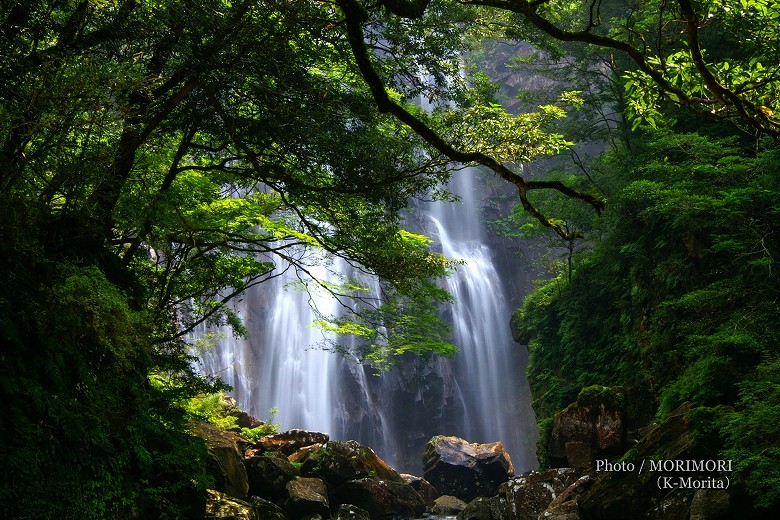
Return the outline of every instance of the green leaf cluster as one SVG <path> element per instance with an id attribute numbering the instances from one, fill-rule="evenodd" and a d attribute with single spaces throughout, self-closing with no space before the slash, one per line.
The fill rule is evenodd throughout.
<path id="1" fill-rule="evenodd" d="M 0 497 L 9 518 L 62 516 L 99 519 L 136 515 L 175 518 L 197 514 L 205 501 L 205 489 L 211 484 L 205 472 L 206 451 L 204 443 L 185 432 L 186 417 L 182 409 L 170 406 L 172 397 L 165 391 L 149 385 L 147 377 L 160 353 L 154 351 L 147 311 L 133 309 L 128 298 L 94 266 L 78 267 L 71 264 L 61 264 L 51 269 L 41 268 L 26 271 L 17 267 L 3 273 L 5 288 L 1 305 L 3 350 L 0 377 L 4 405 L 0 439 L 0 459 L 5 469 Z M 187 379 L 187 358 L 168 355 L 167 366 L 176 368 L 179 379 Z M 200 388 L 215 387 L 199 380 Z M 184 392 L 191 392 L 194 385 L 190 383 Z"/>

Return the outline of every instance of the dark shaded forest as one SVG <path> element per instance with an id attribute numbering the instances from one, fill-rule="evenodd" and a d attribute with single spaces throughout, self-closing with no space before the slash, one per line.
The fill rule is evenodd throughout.
<path id="1" fill-rule="evenodd" d="M 436 309 L 451 298 L 436 282 L 458 264 L 431 250 L 429 238 L 404 230 L 404 216 L 415 199 L 453 200 L 445 184 L 466 165 L 478 166 L 511 191 L 512 212 L 493 223 L 497 231 L 543 246 L 552 271 L 512 319 L 531 355 L 529 374 L 543 441 L 555 414 L 592 386 L 620 387 L 632 435 L 690 405 L 692 432 L 709 458 L 733 459 L 735 487 L 748 511 L 762 516 L 780 507 L 780 291 L 778 223 L 780 219 L 780 117 L 780 6 L 767 0 L 599 2 L 473 0 L 314 1 L 138 0 L 11 2 L 0 10 L 0 463 L 0 501 L 8 518 L 201 518 L 211 480 L 206 471 L 206 446 L 192 431 L 192 421 L 210 416 L 192 401 L 225 389 L 220 382 L 195 373 L 190 333 L 198 326 L 230 325 L 238 335 L 247 332 L 228 304 L 248 288 L 279 275 L 278 262 L 356 311 L 320 319 L 320 327 L 357 339 L 333 347 L 386 370 L 405 356 L 453 355 L 455 349 Z M 368 298 L 354 279 L 333 283 L 311 277 L 312 268 L 325 253 L 383 280 L 382 299 Z M 545 78 L 544 88 L 507 89 L 497 73 L 498 49 L 528 41 L 532 50 L 501 58 L 503 70 Z M 528 175 L 524 166 L 543 157 L 559 157 L 545 176 Z M 585 155 L 578 146 L 595 143 L 606 151 Z"/>

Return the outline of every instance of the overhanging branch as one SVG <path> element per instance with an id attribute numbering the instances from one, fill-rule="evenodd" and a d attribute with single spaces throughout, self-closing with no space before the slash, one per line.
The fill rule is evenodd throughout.
<path id="1" fill-rule="evenodd" d="M 699 43 L 699 19 L 690 0 L 677 0 L 684 21 L 691 60 L 704 84 L 713 95 L 715 100 L 692 95 L 670 82 L 664 74 L 664 66 L 663 59 L 660 67 L 653 66 L 648 59 L 645 50 L 638 49 L 629 43 L 618 39 L 589 32 L 590 26 L 584 31 L 567 31 L 555 25 L 537 12 L 539 2 L 524 0 L 460 0 L 463 4 L 495 8 L 520 14 L 539 30 L 557 40 L 584 43 L 619 51 L 625 54 L 636 64 L 639 69 L 650 77 L 667 96 L 674 97 L 679 105 L 698 115 L 713 117 L 721 117 L 712 108 L 719 106 L 732 109 L 744 121 L 757 130 L 776 137 L 780 135 L 780 126 L 776 121 L 772 121 L 762 110 L 737 92 L 724 87 L 706 66 Z"/>
<path id="2" fill-rule="evenodd" d="M 365 43 L 362 25 L 366 18 L 366 12 L 356 0 L 338 0 L 338 4 L 344 13 L 347 36 L 357 65 L 362 76 L 369 88 L 380 112 L 392 115 L 409 127 L 437 151 L 452 161 L 465 164 L 479 164 L 488 168 L 500 177 L 514 185 L 517 189 L 523 208 L 545 226 L 552 229 L 566 241 L 577 237 L 558 222 L 549 219 L 528 200 L 528 192 L 533 189 L 555 189 L 568 196 L 589 203 L 598 213 L 605 207 L 604 200 L 587 193 L 581 192 L 557 182 L 540 183 L 539 181 L 528 181 L 492 157 L 480 152 L 458 150 L 447 142 L 425 123 L 390 98 L 382 80 L 376 71 Z"/>

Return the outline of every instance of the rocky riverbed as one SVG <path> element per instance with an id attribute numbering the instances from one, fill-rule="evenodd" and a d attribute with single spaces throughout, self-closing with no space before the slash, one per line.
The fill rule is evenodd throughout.
<path id="1" fill-rule="evenodd" d="M 430 440 L 423 456 L 424 476 L 400 474 L 381 460 L 373 450 L 354 441 L 332 441 L 323 433 L 294 430 L 262 438 L 257 443 L 251 443 L 232 432 L 224 432 L 210 425 L 198 425 L 198 434 L 207 441 L 211 457 L 210 473 L 214 476 L 217 488 L 209 492 L 206 518 L 245 520 L 344 520 L 413 519 L 464 520 L 517 519 L 544 513 L 557 496 L 577 482 L 581 472 L 567 468 L 515 477 L 510 457 L 500 443 L 476 444 L 454 437 L 437 436 Z"/>
<path id="2" fill-rule="evenodd" d="M 326 433 L 292 430 L 250 442 L 238 434 L 207 424 L 198 425 L 195 432 L 207 442 L 215 490 L 210 490 L 205 519 L 260 520 L 454 520 L 563 520 L 647 518 L 653 520 L 714 520 L 740 517 L 741 490 L 697 487 L 664 489 L 657 483 L 680 477 L 673 471 L 661 474 L 659 460 L 699 460 L 708 453 L 707 437 L 691 429 L 691 413 L 699 413 L 686 404 L 661 423 L 646 428 L 641 437 L 627 444 L 618 403 L 612 398 L 614 391 L 598 392 L 590 392 L 556 417 L 548 447 L 550 459 L 563 466 L 516 475 L 510 458 L 501 443 L 475 444 L 456 437 L 437 436 L 430 439 L 422 456 L 423 476 L 400 474 L 379 458 L 371 448 L 352 441 L 330 440 Z M 692 481 L 726 479 L 728 475 L 697 473 L 682 475 Z M 658 471 L 620 471 L 614 468 L 640 467 L 641 461 L 654 461 Z"/>

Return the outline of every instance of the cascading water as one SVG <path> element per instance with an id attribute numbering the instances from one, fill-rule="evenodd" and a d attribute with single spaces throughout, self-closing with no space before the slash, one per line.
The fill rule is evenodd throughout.
<path id="1" fill-rule="evenodd" d="M 438 241 L 446 257 L 466 262 L 447 281 L 447 287 L 456 300 L 450 311 L 454 340 L 462 352 L 451 361 L 454 378 L 457 382 L 466 414 L 462 422 L 462 436 L 473 442 L 490 442 L 501 439 L 519 471 L 530 469 L 536 466 L 535 448 L 536 440 L 535 416 L 530 403 L 530 392 L 525 374 L 527 362 L 526 352 L 513 342 L 509 326 L 510 310 L 504 288 L 483 235 L 481 219 L 481 191 L 475 180 L 474 170 L 467 170 L 455 175 L 450 189 L 462 198 L 460 204 L 435 203 L 430 211 L 430 218 L 436 229 Z"/>
<path id="2" fill-rule="evenodd" d="M 424 444 L 434 435 L 456 435 L 475 443 L 502 440 L 518 471 L 535 468 L 536 427 L 525 372 L 527 362 L 525 350 L 513 342 L 509 330 L 510 311 L 504 289 L 484 239 L 480 216 L 481 197 L 472 170 L 456 173 L 450 190 L 461 197 L 461 204 L 438 202 L 420 210 L 419 221 L 429 220 L 430 232 L 448 257 L 466 261 L 444 284 L 457 300 L 445 313 L 452 325 L 453 339 L 461 352 L 450 360 L 424 361 L 413 359 L 387 374 L 375 375 L 370 368 L 311 347 L 323 339 L 321 332 L 308 326 L 315 319 L 307 293 L 283 288 L 291 279 L 286 275 L 251 289 L 235 307 L 250 331 L 247 341 L 226 337 L 202 358 L 205 372 L 220 375 L 233 389 L 240 406 L 254 415 L 264 417 L 271 406 L 280 408 L 276 419 L 284 429 L 301 428 L 328 432 L 335 439 L 354 439 L 375 449 L 382 458 L 398 469 L 420 474 Z M 315 305 L 326 314 L 335 312 L 335 299 L 317 296 Z M 322 267 L 316 274 L 327 278 L 327 271 Z"/>
<path id="3" fill-rule="evenodd" d="M 219 377 L 233 388 L 233 394 L 241 408 L 258 417 L 266 418 L 271 408 L 277 409 L 275 420 L 287 429 L 298 428 L 329 432 L 334 430 L 332 392 L 333 378 L 337 371 L 338 358 L 322 349 L 312 348 L 324 339 L 323 333 L 310 325 L 317 317 L 309 302 L 309 294 L 290 287 L 299 281 L 293 269 L 287 269 L 284 274 L 249 290 L 234 307 L 250 333 L 246 339 L 234 337 L 225 327 L 221 330 L 218 344 L 201 355 L 204 373 Z M 320 296 L 316 302 L 319 311 L 326 314 L 335 312 L 335 299 Z M 313 266 L 309 270 L 316 277 L 327 281 L 332 275 L 323 267 Z"/>

